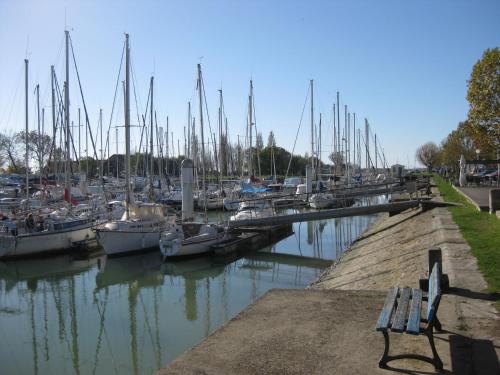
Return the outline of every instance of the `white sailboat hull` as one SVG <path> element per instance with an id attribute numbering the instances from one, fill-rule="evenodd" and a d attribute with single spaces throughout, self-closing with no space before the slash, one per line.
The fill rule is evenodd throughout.
<path id="1" fill-rule="evenodd" d="M 104 249 L 107 255 L 114 255 L 130 253 L 148 249 L 158 248 L 158 246 L 160 235 L 160 230 L 150 231 L 137 231 L 115 230 L 97 229 L 97 239 L 99 243 Z"/>
<path id="2" fill-rule="evenodd" d="M 56 231 L 48 231 L 12 236 L 8 235 L 4 236 L 0 236 L 0 258 L 7 257 L 12 257 L 36 255 L 40 255 L 45 253 L 54 252 L 70 249 L 85 241 L 91 240 L 95 238 L 95 234 L 92 229 L 90 223 L 80 225 L 66 230 Z"/>
<path id="3" fill-rule="evenodd" d="M 241 200 L 237 199 L 224 198 L 223 202 L 225 210 L 230 211 L 236 211 L 238 208 L 240 204 Z"/>
<path id="4" fill-rule="evenodd" d="M 223 239 L 225 234 L 224 232 L 214 234 L 207 234 L 186 239 L 187 240 L 161 241 L 159 242 L 161 251 L 164 257 L 168 258 L 195 255 L 211 252 L 211 246 L 217 244 Z"/>

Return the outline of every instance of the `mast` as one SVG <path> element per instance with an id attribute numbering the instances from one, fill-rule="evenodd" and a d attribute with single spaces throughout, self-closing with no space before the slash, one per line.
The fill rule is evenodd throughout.
<path id="1" fill-rule="evenodd" d="M 51 88 L 52 116 L 53 138 L 53 144 L 54 150 L 53 148 L 52 153 L 54 156 L 54 166 L 56 165 L 55 160 L 56 137 L 56 124 L 55 103 L 55 99 L 54 78 L 54 65 L 51 65 Z M 56 168 L 54 168 L 54 173 L 56 170 Z"/>
<path id="2" fill-rule="evenodd" d="M 168 176 L 168 171 L 169 171 L 168 167 L 169 163 L 169 118 L 167 115 L 166 133 L 165 137 L 166 139 L 166 160 L 167 158 L 166 165 L 166 173 Z"/>
<path id="3" fill-rule="evenodd" d="M 187 129 L 187 153 L 186 157 L 189 159 L 192 159 L 191 152 L 191 104 L 192 103 L 188 102 L 188 118 Z"/>
<path id="4" fill-rule="evenodd" d="M 118 127 L 115 127 L 115 131 L 116 149 L 116 174 L 117 182 L 119 179 L 119 159 L 118 155 L 119 151 L 118 146 L 119 148 L 118 137 Z M 124 93 L 125 95 L 125 91 L 124 89 Z"/>
<path id="5" fill-rule="evenodd" d="M 29 204 L 29 173 L 28 166 L 29 162 L 28 153 L 29 153 L 28 140 L 29 122 L 28 115 L 28 70 L 29 60 L 25 58 L 25 116 L 25 158 L 26 180 L 26 196 L 28 206 Z"/>
<path id="6" fill-rule="evenodd" d="M 66 156 L 65 165 L 65 198 L 67 202 L 71 202 L 71 193 L 70 170 L 70 162 L 71 158 L 70 151 L 70 125 L 69 102 L 69 31 L 65 29 L 65 41 L 66 45 L 65 58 L 66 62 L 65 87 L 64 94 L 65 92 L 65 102 L 64 106 L 65 112 L 65 130 L 66 128 L 65 141 Z"/>
<path id="7" fill-rule="evenodd" d="M 222 89 L 220 89 L 219 92 L 219 161 L 219 170 L 220 178 L 222 178 L 223 168 L 223 139 L 223 115 L 222 111 L 223 111 L 222 107 L 223 103 L 222 94 Z"/>
<path id="8" fill-rule="evenodd" d="M 41 137 L 42 133 L 41 128 L 40 113 L 39 92 L 39 84 L 36 85 L 37 101 L 37 115 L 38 135 L 37 146 L 38 150 L 39 168 L 39 179 L 40 187 L 42 184 L 42 168 L 43 162 L 42 158 L 43 156 L 41 148 Z"/>
<path id="9" fill-rule="evenodd" d="M 375 168 L 375 172 L 377 173 L 378 166 L 377 163 L 378 156 L 377 153 L 378 153 L 377 148 L 377 134 L 375 134 L 374 137 L 374 146 Z"/>
<path id="10" fill-rule="evenodd" d="M 367 119 L 365 118 L 365 155 L 366 161 L 365 159 L 366 170 L 368 171 L 370 167 L 369 149 L 369 125 Z"/>
<path id="11" fill-rule="evenodd" d="M 347 180 L 347 184 L 349 183 L 348 168 L 349 168 L 348 163 L 348 134 L 347 136 L 348 130 L 348 122 L 347 124 L 348 118 L 347 109 L 347 105 L 344 105 L 344 119 L 345 121 L 344 128 L 345 152 L 345 157 L 344 161 L 345 165 L 345 173 Z"/>
<path id="12" fill-rule="evenodd" d="M 205 167 L 205 154 L 204 139 L 203 116 L 202 90 L 201 66 L 201 64 L 197 64 L 198 74 L 198 84 L 199 102 L 200 124 L 201 147 L 202 169 L 202 189 L 204 196 L 204 207 L 206 211 L 206 196 L 205 181 L 206 177 L 205 172 L 206 174 Z"/>
<path id="13" fill-rule="evenodd" d="M 81 123 L 80 108 L 78 108 L 78 169 L 80 174 L 81 172 L 81 133 L 80 135 L 81 129 Z M 85 162 L 88 163 L 88 160 Z"/>
<path id="14" fill-rule="evenodd" d="M 249 105 L 249 174 L 250 176 L 254 175 L 253 170 L 253 162 L 252 141 L 252 135 L 253 115 L 253 109 L 252 111 L 253 105 L 252 101 L 253 97 L 253 82 L 254 81 L 250 80 L 250 84 Z"/>
<path id="15" fill-rule="evenodd" d="M 354 112 L 353 115 L 353 152 L 353 164 L 356 164 L 356 153 L 357 149 L 356 144 L 356 116 Z M 354 167 L 353 170 L 355 171 Z"/>
<path id="16" fill-rule="evenodd" d="M 319 123 L 319 133 L 317 149 L 317 167 L 320 171 L 321 169 L 321 156 L 322 138 L 322 115 L 320 112 Z"/>
<path id="17" fill-rule="evenodd" d="M 313 176 L 314 174 L 315 167 L 314 156 L 314 96 L 313 81 L 311 78 L 310 82 L 311 100 L 310 116 L 311 122 L 311 165 L 313 172 Z"/>
<path id="18" fill-rule="evenodd" d="M 102 109 L 101 107 L 99 114 L 100 134 L 100 159 L 100 174 L 99 172 L 100 181 L 102 184 L 104 163 L 103 159 L 104 157 L 103 152 L 103 124 L 102 113 Z"/>
<path id="19" fill-rule="evenodd" d="M 337 150 L 336 143 L 336 115 L 335 102 L 333 105 L 333 142 L 333 150 L 334 154 L 335 154 Z"/>
<path id="20" fill-rule="evenodd" d="M 151 77 L 150 86 L 151 103 L 150 108 L 150 159 L 151 157 L 150 166 L 150 182 L 151 188 L 153 185 L 154 162 L 153 141 L 153 133 L 154 135 L 153 128 L 153 104 L 154 82 L 154 78 L 153 76 Z"/>
<path id="21" fill-rule="evenodd" d="M 130 206 L 129 208 L 131 202 L 130 197 L 130 83 L 130 76 L 130 60 L 129 35 L 125 33 L 126 39 L 126 63 L 125 86 L 125 160 L 126 194 L 126 220 L 128 220 L 130 216 Z"/>
<path id="22" fill-rule="evenodd" d="M 341 147 L 340 128 L 340 110 L 339 97 L 339 93 L 337 90 L 337 107 L 336 105 L 337 113 L 337 151 L 340 152 L 341 152 Z M 335 117 L 335 114 L 334 115 Z"/>

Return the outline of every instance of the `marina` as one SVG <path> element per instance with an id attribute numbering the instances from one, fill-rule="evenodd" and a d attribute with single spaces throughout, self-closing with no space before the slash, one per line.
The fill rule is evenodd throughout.
<path id="1" fill-rule="evenodd" d="M 314 281 L 374 220 L 375 215 L 294 223 L 291 232 L 276 243 L 256 249 L 242 248 L 242 253 L 234 252 L 224 255 L 216 254 L 177 261 L 164 261 L 159 250 L 137 255 L 109 259 L 102 251 L 85 257 L 73 255 L 0 262 L 0 327 L 2 336 L 12 338 L 0 344 L 0 358 L 7 373 L 59 373 L 64 372 L 105 374 L 110 373 L 132 374 L 153 373 L 207 336 L 271 288 L 302 288 Z"/>
<path id="2" fill-rule="evenodd" d="M 498 44 L 500 3 L 493 1 L 425 4 L 405 2 L 210 1 L 165 1 L 19 0 L 0 3 L 0 108 L 0 375 L 28 374 L 213 375 L 394 374 L 500 374 L 500 122 L 500 48 Z"/>

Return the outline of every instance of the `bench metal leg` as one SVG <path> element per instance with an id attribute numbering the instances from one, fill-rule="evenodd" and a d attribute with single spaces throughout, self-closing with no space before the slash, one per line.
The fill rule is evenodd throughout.
<path id="1" fill-rule="evenodd" d="M 432 362 L 434 366 L 437 370 L 442 370 L 443 368 L 443 364 L 436 350 L 433 337 L 433 332 L 432 328 L 426 332 L 426 335 L 429 341 L 433 355 L 433 360 Z"/>
<path id="2" fill-rule="evenodd" d="M 437 315 L 434 318 L 434 326 L 438 332 L 443 332 L 441 323 L 438 318 Z"/>
<path id="3" fill-rule="evenodd" d="M 384 352 L 379 362 L 379 368 L 388 368 L 387 362 L 399 359 L 414 359 L 424 361 L 433 365 L 434 365 L 435 369 L 441 371 L 443 368 L 443 364 L 436 350 L 434 342 L 433 337 L 432 331 L 425 331 L 424 333 L 427 337 L 429 341 L 433 355 L 433 359 L 422 355 L 416 354 L 409 354 L 389 355 L 389 347 L 390 343 L 389 339 L 389 335 L 387 331 L 382 331 L 384 338 L 385 347 Z"/>
<path id="4" fill-rule="evenodd" d="M 388 357 L 389 349 L 389 345 L 390 345 L 388 332 L 386 331 L 382 331 L 384 338 L 385 347 L 383 355 L 380 360 L 379 363 L 379 367 L 382 368 L 387 368 L 387 363 L 390 359 L 389 355 Z"/>

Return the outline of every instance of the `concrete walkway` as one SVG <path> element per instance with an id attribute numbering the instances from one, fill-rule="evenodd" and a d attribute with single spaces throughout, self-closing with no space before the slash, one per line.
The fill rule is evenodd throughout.
<path id="1" fill-rule="evenodd" d="M 308 290 L 275 290 L 268 293 L 194 348 L 182 355 L 159 373 L 166 374 L 386 374 L 396 371 L 411 374 L 434 374 L 434 368 L 425 362 L 406 360 L 390 362 L 398 369 L 384 370 L 378 369 L 378 361 L 383 351 L 383 336 L 373 330 L 384 300 L 387 288 L 394 286 L 418 287 L 418 278 L 427 272 L 427 249 L 439 245 L 443 252 L 443 271 L 449 275 L 451 292 L 443 296 L 438 314 L 446 332 L 436 335 L 437 350 L 444 364 L 444 373 L 463 374 L 500 374 L 500 319 L 493 303 L 498 297 L 485 292 L 486 286 L 468 246 L 445 208 L 438 208 L 426 212 L 411 210 L 392 217 L 384 217 L 375 223 L 351 248 L 338 263 L 324 273 L 319 281 Z M 391 335 L 392 351 L 429 354 L 430 349 L 424 336 Z"/>
<path id="2" fill-rule="evenodd" d="M 493 188 L 497 187 L 486 187 L 482 186 L 480 187 L 456 187 L 456 189 L 466 197 L 470 201 L 481 211 L 489 211 L 489 191 Z"/>

